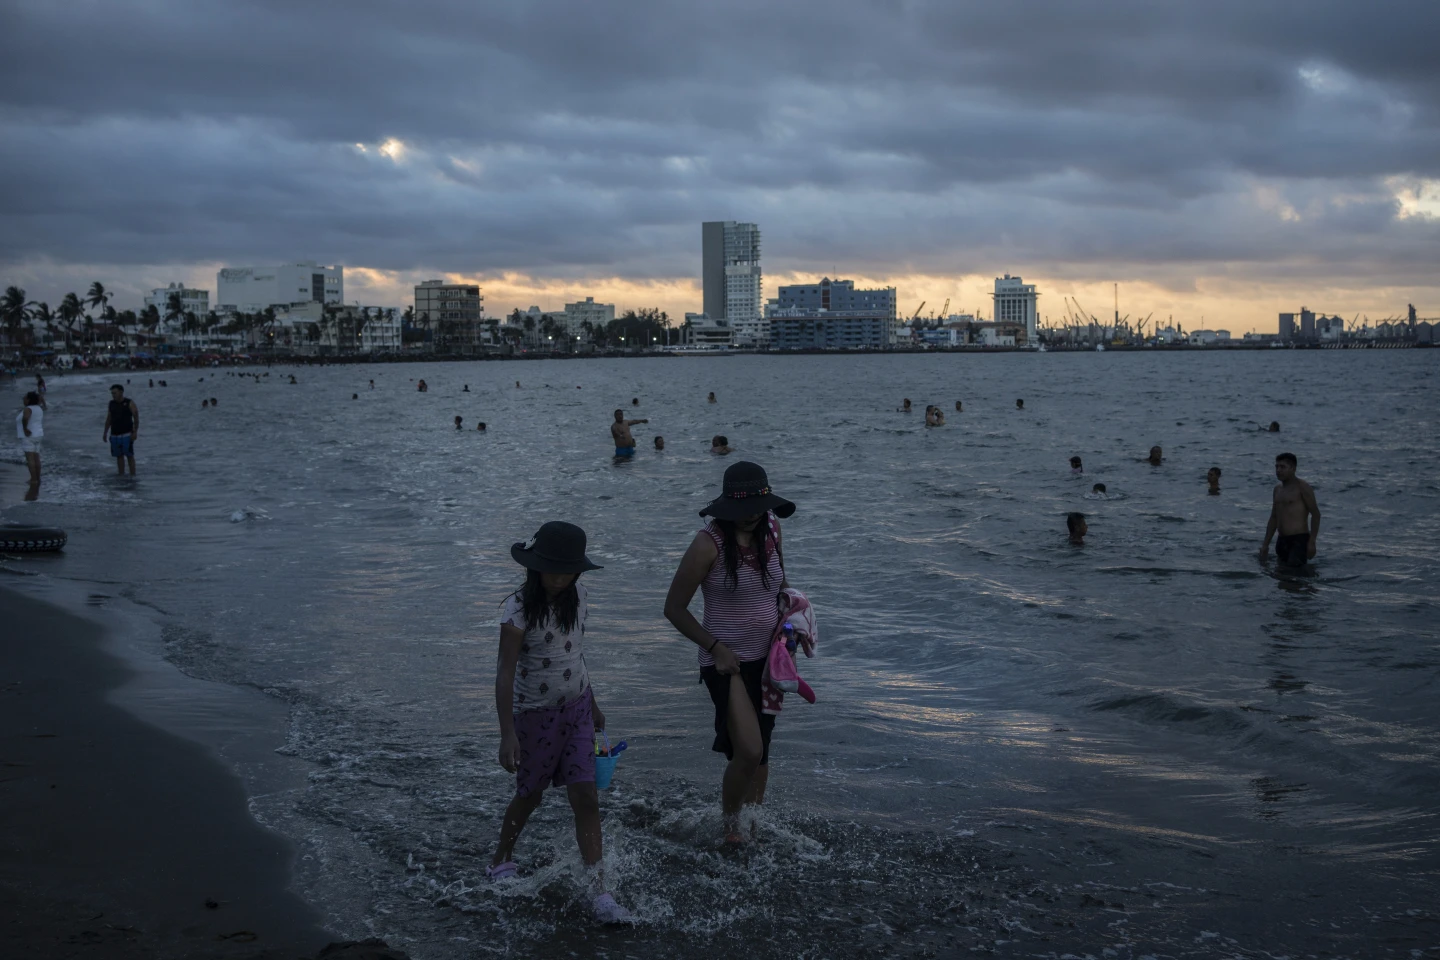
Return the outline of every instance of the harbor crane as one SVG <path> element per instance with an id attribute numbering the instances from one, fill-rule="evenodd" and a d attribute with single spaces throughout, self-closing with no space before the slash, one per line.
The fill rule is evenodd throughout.
<path id="1" fill-rule="evenodd" d="M 918 319 L 926 301 L 922 301 L 910 319 L 911 323 L 912 323 Z"/>
<path id="2" fill-rule="evenodd" d="M 948 313 L 950 302 L 950 298 L 947 298 L 939 314 L 939 319 L 943 321 L 948 318 Z"/>

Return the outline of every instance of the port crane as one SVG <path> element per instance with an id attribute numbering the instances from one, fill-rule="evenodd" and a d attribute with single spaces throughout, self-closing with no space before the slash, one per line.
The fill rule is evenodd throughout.
<path id="1" fill-rule="evenodd" d="M 921 302 L 910 319 L 912 324 L 918 319 L 922 310 L 925 305 L 926 301 L 921 301 Z"/>

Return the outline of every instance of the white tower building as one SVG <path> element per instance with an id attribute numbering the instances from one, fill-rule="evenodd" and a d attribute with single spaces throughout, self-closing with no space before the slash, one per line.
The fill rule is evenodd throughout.
<path id="1" fill-rule="evenodd" d="M 1002 278 L 996 278 L 994 282 L 994 308 L 992 320 L 997 323 L 1023 323 L 1029 344 L 1037 343 L 1037 295 L 1035 285 L 1023 283 L 1022 278 L 1018 276 L 1013 277 L 1008 273 Z"/>

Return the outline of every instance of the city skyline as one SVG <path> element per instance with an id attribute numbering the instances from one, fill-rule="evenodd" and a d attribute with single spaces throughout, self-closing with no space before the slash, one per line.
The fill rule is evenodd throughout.
<path id="1" fill-rule="evenodd" d="M 407 7 L 113 4 L 87 12 L 84 26 L 62 5 L 18 5 L 4 14 L 16 54 L 1 66 L 0 169 L 9 187 L 0 203 L 0 280 L 49 303 L 98 279 L 134 308 L 151 288 L 179 282 L 213 291 L 218 266 L 311 259 L 346 266 L 346 301 L 402 306 L 418 281 L 479 283 L 491 315 L 591 296 L 622 309 L 657 306 L 676 318 L 702 307 L 700 222 L 756 222 L 764 235 L 764 292 L 828 275 L 898 289 L 900 316 L 950 300 L 953 310 L 989 312 L 989 285 L 1007 271 L 1039 286 L 1041 318 L 1057 324 L 1067 295 L 1103 319 L 1118 281 L 1122 313 L 1240 331 L 1276 331 L 1278 313 L 1310 309 L 1381 320 L 1416 304 L 1424 316 L 1440 313 L 1440 74 L 1423 43 L 1440 21 L 1434 4 L 1392 3 L 1362 11 L 1340 2 L 1307 4 L 1303 18 L 1239 3 L 1178 3 L 1161 9 L 1045 3 L 909 5 L 894 9 L 847 2 L 768 9 L 758 37 L 668 5 L 605 11 L 562 2 L 510 7 L 432 1 Z M 345 58 L 318 56 L 305 43 L 319 35 L 346 46 Z M 263 43 L 280 66 L 258 74 L 252 55 Z M 659 41 L 681 35 L 697 40 L 683 57 Z M 45 51 L 64 48 L 73 67 L 54 71 Z"/>

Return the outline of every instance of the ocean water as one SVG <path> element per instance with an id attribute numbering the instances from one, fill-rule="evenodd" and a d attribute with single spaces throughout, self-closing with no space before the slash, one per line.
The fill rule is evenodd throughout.
<path id="1" fill-rule="evenodd" d="M 340 934 L 383 937 L 419 958 L 510 956 L 953 956 L 981 950 L 1016 956 L 1432 956 L 1440 946 L 1440 610 L 1434 585 L 1440 577 L 1440 351 L 1285 352 L 745 357 L 365 366 L 169 372 L 165 389 L 129 374 L 142 417 L 138 480 L 117 480 L 100 439 L 109 375 L 74 374 L 51 380 L 42 498 L 6 509 L 5 520 L 65 525 L 72 539 L 63 558 L 3 559 L 17 586 L 63 582 L 146 609 L 157 627 L 153 650 L 188 675 L 248 691 L 283 709 L 283 776 L 266 763 L 243 765 L 256 817 L 297 842 L 296 887 Z M 608 876 L 642 922 L 634 931 L 597 931 L 588 924 L 567 804 L 552 795 L 519 843 L 522 880 L 491 886 L 483 875 L 513 783 L 498 765 L 493 688 L 499 602 L 521 577 L 507 550 L 549 518 L 576 521 L 591 537 L 589 669 L 613 736 L 631 744 L 603 801 Z M 821 648 L 801 669 L 820 701 L 787 703 L 776 730 L 770 794 L 747 852 L 719 849 L 718 783 L 724 761 L 709 751 L 709 707 L 690 646 L 660 616 L 665 590 L 727 463 L 742 457 L 765 465 L 775 489 L 799 505 L 785 526 L 787 574 L 816 603 Z M 1278 451 L 1294 451 L 1324 513 L 1312 569 L 1288 574 L 1257 560 Z M 614 461 L 607 426 L 616 407 L 648 419 L 631 462 Z M 1089 517 L 1084 547 L 1066 542 L 1064 516 L 1077 509 Z M 925 403 L 947 410 L 946 427 L 923 427 Z M 716 432 L 737 448 L 729 459 L 707 452 Z M 1222 494 L 1206 495 L 1208 467 L 1223 468 Z M 1165 448 L 1161 467 L 1142 462 L 1152 444 Z"/>

